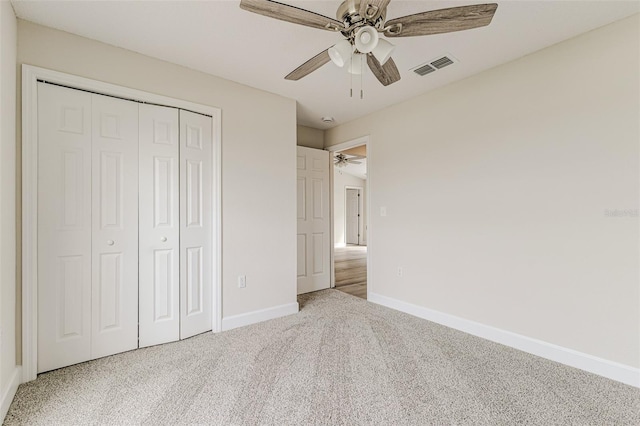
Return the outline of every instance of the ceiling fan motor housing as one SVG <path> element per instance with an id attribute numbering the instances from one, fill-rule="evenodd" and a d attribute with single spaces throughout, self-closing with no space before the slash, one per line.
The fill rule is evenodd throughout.
<path id="1" fill-rule="evenodd" d="M 360 26 L 368 24 L 375 27 L 376 29 L 381 30 L 386 19 L 386 8 L 382 10 L 375 22 L 360 15 L 360 8 L 361 0 L 346 0 L 338 7 L 336 15 L 337 20 L 344 22 L 345 26 L 348 29 L 342 32 L 347 37 L 352 37 L 354 32 L 352 27 L 355 25 Z"/>

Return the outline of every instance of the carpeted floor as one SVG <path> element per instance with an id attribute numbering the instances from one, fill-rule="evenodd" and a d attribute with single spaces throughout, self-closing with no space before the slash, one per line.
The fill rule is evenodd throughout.
<path id="1" fill-rule="evenodd" d="M 508 425 L 520 424 L 640 425 L 640 390 L 552 362 L 367 302 L 335 290 L 326 290 L 300 297 L 301 310 L 299 314 L 218 334 L 207 333 L 184 341 L 134 351 L 42 374 L 37 380 L 21 386 L 5 420 L 5 424 L 80 425 L 101 424 L 326 425 L 438 425 L 461 424 Z"/>

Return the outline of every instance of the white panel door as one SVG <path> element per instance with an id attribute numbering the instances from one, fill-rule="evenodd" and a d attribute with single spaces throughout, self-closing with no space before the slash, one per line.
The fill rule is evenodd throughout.
<path id="1" fill-rule="evenodd" d="M 213 150 L 212 127 L 212 118 L 180 109 L 180 317 L 180 339 L 211 330 L 212 326 L 212 286 L 213 274 L 212 267 L 214 260 L 212 241 L 213 221 L 212 198 L 212 154 Z"/>
<path id="2" fill-rule="evenodd" d="M 138 103 L 100 95 L 92 95 L 92 289 L 92 335 L 91 356 L 96 358 L 138 348 Z"/>
<path id="3" fill-rule="evenodd" d="M 140 182 L 139 209 L 139 346 L 143 347 L 178 340 L 180 336 L 179 291 L 179 234 L 179 177 L 178 162 L 179 146 L 178 109 L 145 104 L 140 104 L 139 109 L 139 178 Z"/>
<path id="4" fill-rule="evenodd" d="M 330 233 L 329 196 L 329 152 L 305 147 L 297 147 L 297 284 L 298 294 L 329 288 L 330 284 Z"/>
<path id="5" fill-rule="evenodd" d="M 91 359 L 91 94 L 42 83 L 38 83 L 38 352 L 38 373 Z"/>
<path id="6" fill-rule="evenodd" d="M 346 220 L 346 244 L 359 244 L 359 223 L 360 219 L 359 204 L 360 191 L 358 189 L 348 188 L 346 190 L 346 204 L 345 202 L 346 210 L 345 214 Z"/>

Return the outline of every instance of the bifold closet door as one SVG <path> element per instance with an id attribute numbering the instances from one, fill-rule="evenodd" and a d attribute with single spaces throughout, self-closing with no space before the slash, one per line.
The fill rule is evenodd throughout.
<path id="1" fill-rule="evenodd" d="M 94 94 L 92 98 L 92 231 L 92 345 L 91 356 L 96 358 L 138 348 L 138 104 L 130 101 Z"/>
<path id="2" fill-rule="evenodd" d="M 179 241 L 180 230 L 179 215 L 179 146 L 178 109 L 144 104 L 139 106 L 140 181 L 139 260 L 139 346 L 142 347 L 179 340 L 180 336 L 179 293 L 180 268 Z"/>
<path id="3" fill-rule="evenodd" d="M 213 245 L 212 117 L 166 107 L 154 106 L 38 82 L 38 373 L 144 346 L 173 341 L 211 330 L 212 322 Z"/>
<path id="4" fill-rule="evenodd" d="M 212 241 L 213 222 L 212 199 L 212 118 L 180 109 L 180 283 L 180 339 L 211 330 L 212 326 L 212 284 L 214 263 Z"/>
<path id="5" fill-rule="evenodd" d="M 38 373 L 62 367 L 91 359 L 91 131 L 91 94 L 38 82 L 38 300 L 38 342 L 37 369 Z"/>
<path id="6" fill-rule="evenodd" d="M 132 102 L 42 83 L 38 83 L 38 373 L 136 348 L 138 333 L 138 105 Z"/>

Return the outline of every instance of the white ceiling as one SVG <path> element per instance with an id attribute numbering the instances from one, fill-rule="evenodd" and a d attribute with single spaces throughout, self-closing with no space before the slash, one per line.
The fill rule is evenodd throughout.
<path id="1" fill-rule="evenodd" d="M 461 79 L 625 17 L 640 11 L 640 1 L 500 1 L 492 23 L 488 27 L 449 34 L 391 39 L 397 47 L 393 57 L 402 76 L 401 81 L 384 88 L 368 70 L 363 77 L 364 99 L 349 98 L 350 74 L 330 63 L 299 81 L 286 81 L 283 77 L 308 59 L 336 43 L 341 34 L 306 27 L 258 15 L 239 9 L 239 0 L 191 1 L 37 1 L 12 0 L 17 17 L 175 63 L 297 100 L 298 124 L 324 129 L 343 123 L 457 80 Z M 388 8 L 387 19 L 430 10 L 491 1 L 392 0 Z M 408 70 L 446 53 L 454 56 L 460 62 L 421 78 Z M 333 18 L 341 0 L 307 1 L 279 0 Z M 323 116 L 335 116 L 335 123 L 325 124 L 319 119 Z M 353 79 L 354 92 L 359 93 L 359 79 Z"/>

